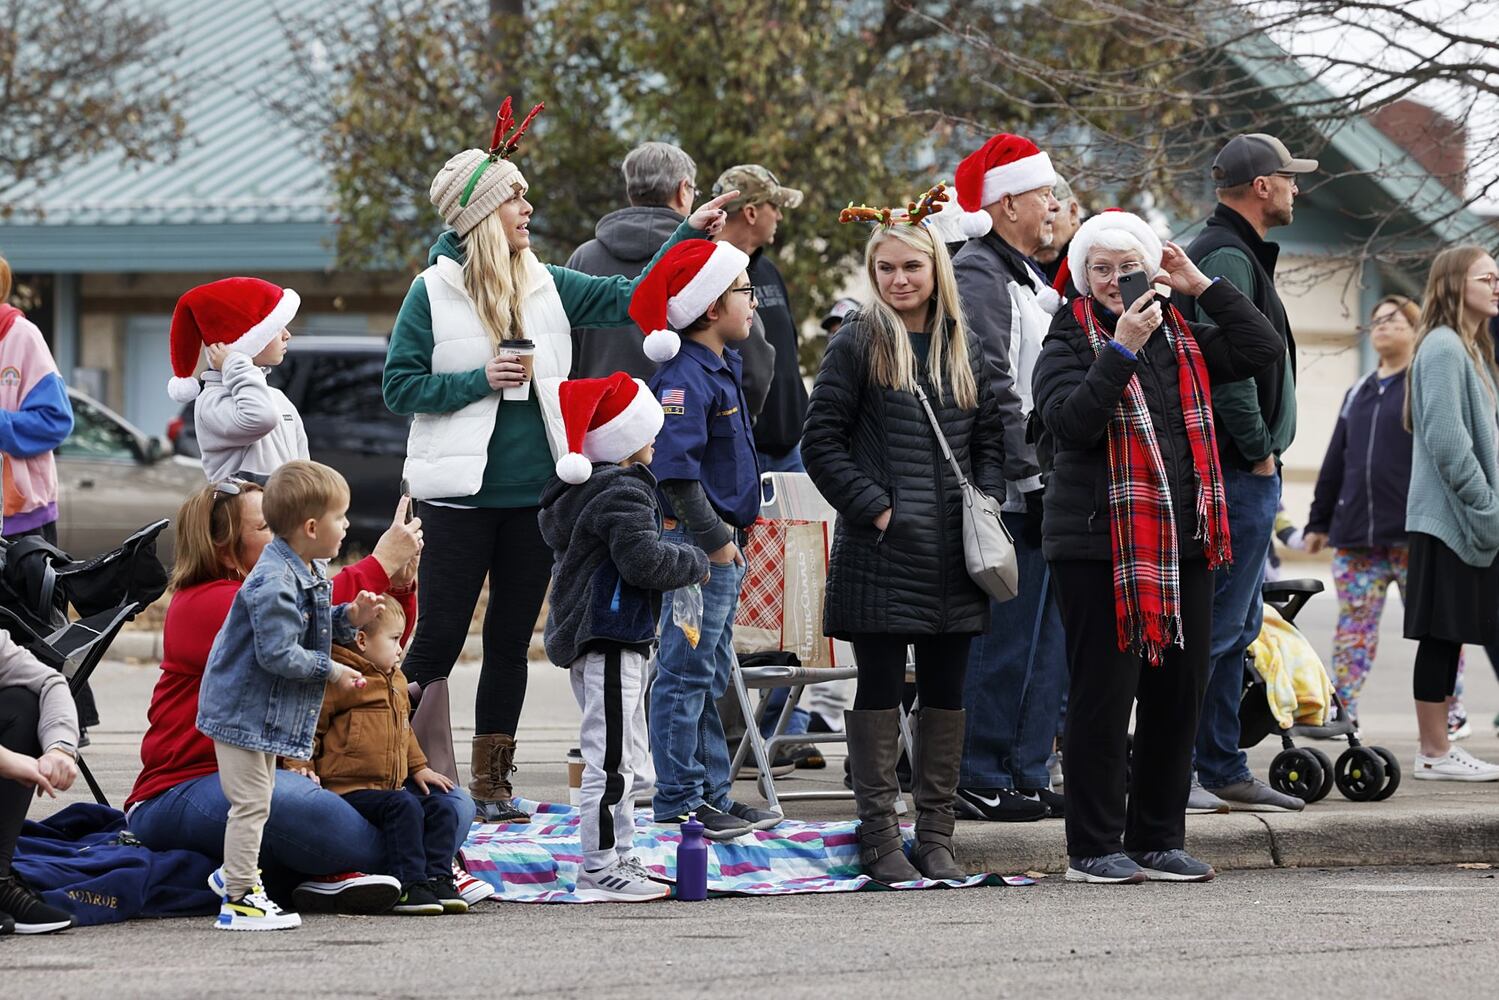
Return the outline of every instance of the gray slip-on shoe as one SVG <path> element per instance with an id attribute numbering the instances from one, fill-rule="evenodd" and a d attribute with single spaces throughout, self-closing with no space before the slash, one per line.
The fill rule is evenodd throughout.
<path id="1" fill-rule="evenodd" d="M 1188 801 L 1185 812 L 1190 815 L 1195 814 L 1227 814 L 1230 810 L 1229 804 L 1215 794 L 1204 789 L 1194 775 L 1190 788 Z"/>
<path id="2" fill-rule="evenodd" d="M 1257 778 L 1252 777 L 1248 780 L 1212 790 L 1221 800 L 1227 802 L 1231 811 L 1260 812 L 1288 812 L 1301 811 L 1306 804 L 1302 799 L 1276 791 Z"/>
<path id="3" fill-rule="evenodd" d="M 1213 879 L 1217 873 L 1210 865 L 1196 859 L 1180 848 L 1162 851 L 1132 852 L 1129 856 L 1143 870 L 1148 881 L 1187 882 L 1205 882 Z"/>

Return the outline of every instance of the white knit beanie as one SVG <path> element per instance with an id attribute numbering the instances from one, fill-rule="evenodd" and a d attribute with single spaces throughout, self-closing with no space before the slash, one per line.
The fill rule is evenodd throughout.
<path id="1" fill-rule="evenodd" d="M 1068 267 L 1074 284 L 1080 295 L 1090 294 L 1087 273 L 1088 255 L 1104 231 L 1117 231 L 1124 234 L 1138 246 L 1144 257 L 1143 263 L 1149 277 L 1153 279 L 1160 270 L 1163 253 L 1163 245 L 1161 239 L 1144 219 L 1135 214 L 1112 208 L 1096 214 L 1083 222 L 1071 240 L 1068 249 Z"/>
<path id="2" fill-rule="evenodd" d="M 477 224 L 510 198 L 527 193 L 529 185 L 516 165 L 509 160 L 474 149 L 467 149 L 451 157 L 434 177 L 429 190 L 430 201 L 460 237 L 467 235 Z M 474 177 L 482 164 L 485 169 Z"/>

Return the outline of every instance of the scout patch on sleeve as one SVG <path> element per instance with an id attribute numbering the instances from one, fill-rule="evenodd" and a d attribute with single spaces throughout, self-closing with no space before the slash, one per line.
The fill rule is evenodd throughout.
<path id="1" fill-rule="evenodd" d="M 660 400 L 664 414 L 671 415 L 685 415 L 685 389 L 681 388 L 661 389 Z"/>

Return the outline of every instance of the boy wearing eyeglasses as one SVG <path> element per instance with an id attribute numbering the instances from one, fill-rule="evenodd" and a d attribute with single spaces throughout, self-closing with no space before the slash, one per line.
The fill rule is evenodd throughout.
<path id="1" fill-rule="evenodd" d="M 636 290 L 629 312 L 649 338 L 671 335 L 668 326 L 681 331 L 680 353 L 663 361 L 648 385 L 665 415 L 651 468 L 657 479 L 667 541 L 692 543 L 708 554 L 710 577 L 702 587 L 702 628 L 695 644 L 673 622 L 673 605 L 681 591 L 666 592 L 662 603 L 657 675 L 649 706 L 650 743 L 658 781 L 653 804 L 656 823 L 679 824 L 694 812 L 711 839 L 727 839 L 777 824 L 781 816 L 731 801 L 728 747 L 715 703 L 727 690 L 732 652 L 732 625 L 745 570 L 744 531 L 755 519 L 760 508 L 759 466 L 742 380 L 742 360 L 735 346 L 749 338 L 755 306 L 746 253 L 729 243 L 688 240 L 670 249 Z"/>

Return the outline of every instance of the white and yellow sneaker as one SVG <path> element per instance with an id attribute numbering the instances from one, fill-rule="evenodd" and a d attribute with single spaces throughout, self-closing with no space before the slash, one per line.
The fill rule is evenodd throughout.
<path id="1" fill-rule="evenodd" d="M 248 931 L 277 930 L 301 927 L 300 914 L 284 911 L 270 899 L 262 886 L 258 885 L 239 899 L 224 899 L 215 925 L 218 929 Z"/>

